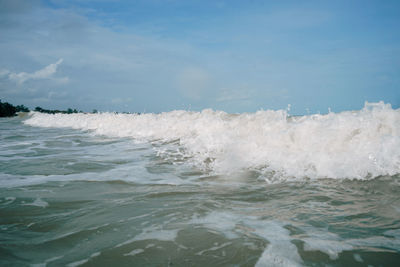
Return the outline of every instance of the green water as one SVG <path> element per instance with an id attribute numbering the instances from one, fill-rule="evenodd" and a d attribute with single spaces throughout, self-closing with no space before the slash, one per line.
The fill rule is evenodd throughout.
<path id="1" fill-rule="evenodd" d="M 154 149 L 155 144 L 138 144 L 129 139 L 112 139 L 74 130 L 30 127 L 22 124 L 19 118 L 0 120 L 0 265 L 5 266 L 295 266 L 400 266 L 400 179 L 399 175 L 380 177 L 368 180 L 336 179 L 302 180 L 269 184 L 257 171 L 251 170 L 229 175 L 215 175 L 203 172 L 193 166 L 158 155 Z"/>

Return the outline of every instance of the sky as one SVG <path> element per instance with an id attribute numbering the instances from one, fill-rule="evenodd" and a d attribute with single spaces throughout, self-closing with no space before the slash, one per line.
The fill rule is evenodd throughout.
<path id="1" fill-rule="evenodd" d="M 209 108 L 234 113 L 273 109 L 290 109 L 290 114 L 322 113 L 361 109 L 366 101 L 390 103 L 393 108 L 400 108 L 400 1 L 380 0 L 346 1 L 320 1 L 194 0 L 15 0 L 0 0 L 0 100 L 15 104 L 52 109 L 74 108 L 85 111 L 161 112 L 181 109 L 198 111 Z"/>

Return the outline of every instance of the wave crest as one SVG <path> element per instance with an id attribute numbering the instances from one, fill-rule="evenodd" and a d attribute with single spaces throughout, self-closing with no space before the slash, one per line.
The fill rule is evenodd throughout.
<path id="1" fill-rule="evenodd" d="M 323 115 L 318 114 L 303 116 L 289 116 L 286 110 L 268 110 L 252 113 L 230 114 L 220 111 L 204 110 L 200 112 L 195 112 L 178 110 L 159 114 L 118 114 L 112 113 L 90 114 L 58 114 L 52 115 L 33 112 L 29 118 L 24 121 L 27 125 L 45 127 L 68 127 L 81 130 L 90 130 L 96 134 L 112 137 L 129 137 L 142 142 L 159 142 L 177 144 L 177 150 L 170 152 L 161 145 L 156 147 L 160 153 L 178 153 L 184 158 L 189 158 L 196 166 L 217 173 L 231 173 L 246 169 L 253 169 L 266 174 L 271 179 L 282 177 L 286 179 L 309 178 L 341 178 L 366 179 L 383 175 L 394 175 L 400 173 L 400 110 L 392 109 L 391 104 L 366 102 L 363 109 L 356 111 L 348 111 Z"/>

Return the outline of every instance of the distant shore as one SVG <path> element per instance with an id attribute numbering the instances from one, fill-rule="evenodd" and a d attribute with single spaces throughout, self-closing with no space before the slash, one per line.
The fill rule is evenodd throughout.
<path id="1" fill-rule="evenodd" d="M 0 101 L 0 117 L 9 117 L 16 116 L 17 112 L 29 112 L 30 110 L 26 106 L 22 105 L 13 106 L 13 105 L 7 102 L 1 102 L 1 99 Z"/>
<path id="2" fill-rule="evenodd" d="M 23 105 L 19 105 L 15 106 L 7 102 L 2 102 L 0 99 L 0 117 L 10 117 L 17 116 L 19 112 L 30 112 L 31 110 L 27 107 Z M 50 114 L 59 114 L 57 113 L 63 114 L 84 113 L 93 113 L 91 114 L 99 113 L 97 109 L 93 109 L 92 112 L 85 112 L 81 110 L 78 111 L 77 109 L 68 108 L 67 110 L 58 110 L 46 109 L 38 106 L 32 111 Z M 135 113 L 127 112 L 116 112 L 114 113 L 133 114 L 141 114 L 139 113 L 133 112 Z"/>
<path id="3" fill-rule="evenodd" d="M 0 117 L 11 117 L 16 116 L 18 112 L 30 112 L 31 110 L 27 107 L 23 105 L 19 105 L 15 106 L 7 102 L 1 102 L 1 99 L 0 101 Z M 54 110 L 46 109 L 39 107 L 35 107 L 34 111 L 43 113 L 54 114 L 59 113 L 66 114 L 79 113 L 83 113 L 83 111 L 78 111 L 77 109 L 73 109 L 69 108 L 66 110 Z M 97 113 L 97 110 L 93 110 L 92 114 L 93 113 Z"/>

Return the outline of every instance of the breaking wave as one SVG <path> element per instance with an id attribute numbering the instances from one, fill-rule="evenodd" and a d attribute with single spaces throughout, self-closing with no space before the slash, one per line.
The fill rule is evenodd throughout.
<path id="1" fill-rule="evenodd" d="M 356 111 L 348 111 L 323 115 L 318 114 L 303 116 L 290 116 L 286 110 L 270 110 L 239 114 L 230 114 L 220 111 L 205 110 L 197 112 L 179 110 L 157 114 L 119 114 L 111 113 L 89 114 L 57 114 L 53 115 L 34 112 L 23 122 L 29 125 L 43 127 L 67 127 L 82 130 L 89 130 L 95 134 L 111 137 L 132 138 L 139 142 L 155 142 L 158 153 L 191 162 L 199 168 L 219 174 L 231 173 L 244 170 L 255 170 L 264 174 L 270 181 L 282 176 L 286 179 L 311 178 L 336 178 L 367 179 L 384 175 L 395 175 L 400 173 L 400 109 L 392 109 L 391 104 L 366 102 L 363 109 Z"/>

